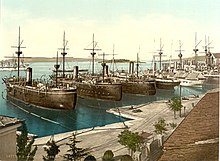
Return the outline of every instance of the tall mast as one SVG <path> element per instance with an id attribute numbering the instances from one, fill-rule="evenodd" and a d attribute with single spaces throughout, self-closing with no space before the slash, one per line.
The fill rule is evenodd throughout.
<path id="1" fill-rule="evenodd" d="M 58 63 L 58 52 L 57 50 L 56 63 L 54 66 L 56 70 L 55 73 L 56 71 L 56 78 L 55 76 L 56 82 L 56 88 L 57 86 L 57 80 L 58 70 L 60 66 Z"/>
<path id="2" fill-rule="evenodd" d="M 195 68 L 197 69 L 198 64 L 197 59 L 197 53 L 199 50 L 198 51 L 197 47 L 200 43 L 202 40 L 199 41 L 199 43 L 197 43 L 197 33 L 195 33 L 195 48 L 193 50 L 195 53 Z"/>
<path id="3" fill-rule="evenodd" d="M 105 70 L 106 63 L 105 62 L 105 53 L 103 53 L 103 62 L 102 63 L 103 71 L 102 75 L 103 73 L 103 81 L 104 83 Z"/>
<path id="4" fill-rule="evenodd" d="M 169 60 L 169 72 L 171 72 L 171 62 L 172 58 L 173 46 L 173 41 L 172 39 L 171 45 L 171 49 L 170 53 L 171 53 Z"/>
<path id="5" fill-rule="evenodd" d="M 180 70 L 181 70 L 183 65 L 182 62 L 182 53 L 180 52 L 185 51 L 181 49 L 183 45 L 184 44 L 180 41 L 182 40 L 179 40 L 179 50 L 175 50 L 179 52 L 178 56 L 179 58 L 179 62 Z"/>
<path id="6" fill-rule="evenodd" d="M 115 62 L 114 55 L 115 57 L 114 51 L 114 47 L 115 47 L 113 43 L 113 61 L 112 59 L 113 67 L 113 77 L 114 75 L 114 68 Z"/>
<path id="7" fill-rule="evenodd" d="M 65 36 L 65 32 L 64 30 L 63 41 L 63 47 L 58 49 L 62 50 L 61 56 L 62 54 L 63 58 L 63 78 L 65 78 L 65 55 L 67 55 L 66 50 L 68 50 L 68 48 L 66 48 L 68 41 L 66 41 Z"/>
<path id="8" fill-rule="evenodd" d="M 20 40 L 20 27 L 19 25 L 19 29 L 18 42 L 18 46 L 12 46 L 12 48 L 17 48 L 17 52 L 14 52 L 17 54 L 17 58 L 18 66 L 17 64 L 18 71 L 17 76 L 18 74 L 18 80 L 19 82 L 19 78 L 20 74 L 19 76 L 20 68 L 20 56 L 22 53 L 21 48 L 25 48 L 26 47 L 21 47 L 21 44 L 23 43 L 23 39 L 21 42 Z"/>
<path id="9" fill-rule="evenodd" d="M 97 47 L 97 42 L 94 41 L 94 32 L 93 34 L 92 47 L 92 49 L 83 49 L 86 50 L 92 50 L 92 54 L 91 52 L 92 58 L 92 75 L 94 75 L 94 56 L 96 55 L 95 50 L 102 50 L 100 49 L 95 49 L 96 45 Z"/>
<path id="10" fill-rule="evenodd" d="M 206 64 L 209 69 L 211 66 L 211 55 L 210 48 L 213 48 L 209 46 L 211 45 L 210 44 L 213 42 L 211 41 L 212 42 L 209 41 L 209 37 L 208 36 L 208 41 L 207 43 L 206 34 L 205 37 L 205 47 L 204 45 L 205 50 Z"/>
<path id="11" fill-rule="evenodd" d="M 136 63 L 137 69 L 137 76 L 138 78 L 139 66 L 139 57 L 140 49 L 140 45 L 139 47 L 139 52 L 137 54 L 137 65 Z"/>
<path id="12" fill-rule="evenodd" d="M 207 47 L 208 45 L 207 49 L 208 47 L 208 56 L 209 64 L 209 68 L 213 67 L 212 66 L 212 62 L 211 59 L 212 53 L 211 55 L 210 49 L 214 47 L 210 47 L 210 45 L 212 42 L 211 40 L 211 43 L 208 36 L 208 42 Z"/>
<path id="13" fill-rule="evenodd" d="M 163 44 L 162 46 L 162 42 L 160 37 L 160 46 L 159 55 L 160 69 L 161 72 L 161 65 L 162 67 L 161 63 L 161 59 L 163 52 L 162 51 L 164 50 L 162 50 L 164 46 Z"/>
<path id="14" fill-rule="evenodd" d="M 91 56 L 92 54 L 92 75 L 94 75 L 94 57 L 96 53 L 94 52 L 95 48 L 94 36 L 94 32 L 93 34 L 93 38 L 92 42 L 93 46 Z M 103 53 L 103 55 L 104 55 L 104 54 Z"/>
<path id="15" fill-rule="evenodd" d="M 205 47 L 204 45 L 205 50 L 206 62 L 207 65 L 209 65 L 208 52 L 207 46 L 207 42 L 206 35 L 205 36 Z"/>
<path id="16" fill-rule="evenodd" d="M 113 43 L 113 53 L 112 54 L 108 54 L 108 55 L 112 55 L 113 56 L 112 59 L 112 63 L 113 69 L 112 67 L 113 72 L 112 73 L 114 77 L 114 73 L 115 67 L 114 69 L 115 65 L 115 55 L 118 55 L 116 54 L 115 53 L 115 45 Z"/>

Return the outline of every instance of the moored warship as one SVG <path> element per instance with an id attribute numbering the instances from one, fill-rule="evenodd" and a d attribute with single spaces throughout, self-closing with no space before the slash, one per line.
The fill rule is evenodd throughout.
<path id="1" fill-rule="evenodd" d="M 137 56 L 137 72 L 135 76 L 134 71 L 134 61 L 130 62 L 129 67 L 129 75 L 123 78 L 119 76 L 119 80 L 122 84 L 122 92 L 125 93 L 141 95 L 147 95 L 145 96 L 151 95 L 155 95 L 156 93 L 155 80 L 150 78 L 147 78 L 143 76 L 139 76 L 138 74 L 139 74 L 138 68 L 139 66 L 139 62 L 138 53 Z"/>
<path id="2" fill-rule="evenodd" d="M 163 50 L 162 50 L 164 45 L 162 45 L 161 40 L 160 38 L 160 44 L 159 55 L 154 55 L 153 58 L 153 76 L 151 77 L 155 78 L 156 84 L 156 88 L 161 89 L 170 90 L 174 90 L 174 86 L 175 87 L 180 85 L 180 80 L 179 80 L 172 78 L 166 78 L 168 77 L 164 75 L 162 71 L 163 71 L 162 68 L 162 64 L 161 66 L 162 61 L 161 61 L 163 54 Z M 155 73 L 155 56 L 159 56 L 159 72 L 158 72 L 156 77 Z M 182 51 L 181 49 L 182 45 L 180 41 L 180 50 L 177 51 L 180 51 L 179 57 L 180 59 L 180 67 L 183 65 L 181 65 L 182 63 L 182 56 L 181 51 Z"/>
<path id="3" fill-rule="evenodd" d="M 174 90 L 174 86 L 175 87 L 180 85 L 180 81 L 179 80 L 169 79 L 162 79 L 158 78 L 154 80 L 156 80 L 156 87 L 159 89 L 161 89 Z"/>
<path id="4" fill-rule="evenodd" d="M 94 48 L 97 46 L 97 42 L 94 41 L 94 33 L 93 35 L 92 48 L 90 49 L 84 49 L 87 50 L 92 50 L 92 73 L 90 74 L 79 74 L 79 71 L 78 66 L 75 66 L 72 74 L 65 75 L 65 73 L 62 74 L 62 78 L 60 78 L 60 81 L 65 84 L 70 84 L 77 87 L 77 95 L 80 97 L 85 98 L 96 99 L 105 100 L 120 101 L 122 97 L 122 87 L 121 83 L 117 83 L 113 81 L 106 79 L 105 78 L 103 73 L 103 77 L 98 76 L 100 75 L 95 75 L 94 70 L 94 56 L 96 55 L 95 50 L 102 50 Z M 65 51 L 66 47 L 65 44 L 67 44 L 64 35 L 64 45 L 62 49 L 63 53 L 67 53 Z M 102 63 L 103 68 L 103 72 L 106 67 L 106 63 Z M 63 68 L 63 72 L 65 72 L 65 68 Z M 61 54 L 65 57 L 66 54 Z M 62 60 L 65 61 L 65 58 Z"/>
<path id="5" fill-rule="evenodd" d="M 3 78 L 3 80 L 6 86 L 7 92 L 7 96 L 6 94 L 7 100 L 8 100 L 13 104 L 19 106 L 21 102 L 22 103 L 33 106 L 40 107 L 55 109 L 74 109 L 76 104 L 76 100 L 77 96 L 76 87 L 71 87 L 57 86 L 52 83 L 44 83 L 43 81 L 33 80 L 32 79 L 32 68 L 27 68 L 26 77 L 27 78 L 24 78 L 20 77 L 19 72 L 19 67 L 20 55 L 22 54 L 21 47 L 22 42 L 20 42 L 20 26 L 19 28 L 19 32 L 18 45 L 16 48 L 19 50 L 16 52 L 18 59 L 18 72 L 17 77 Z M 57 65 L 54 67 L 58 67 Z"/>

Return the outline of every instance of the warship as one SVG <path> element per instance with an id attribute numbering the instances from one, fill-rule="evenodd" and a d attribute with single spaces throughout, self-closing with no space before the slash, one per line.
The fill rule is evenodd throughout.
<path id="1" fill-rule="evenodd" d="M 103 100 L 120 101 L 122 97 L 122 87 L 121 83 L 117 83 L 105 77 L 105 75 L 109 75 L 104 71 L 108 71 L 108 66 L 103 61 L 102 65 L 103 69 L 102 73 L 103 72 L 102 76 L 99 75 L 94 73 L 94 56 L 96 55 L 95 51 L 98 50 L 102 50 L 96 48 L 97 44 L 98 43 L 94 41 L 94 35 L 93 33 L 92 48 L 90 49 L 84 49 L 87 50 L 92 50 L 91 54 L 92 56 L 92 72 L 91 74 L 85 73 L 80 75 L 80 71 L 86 71 L 84 70 L 79 70 L 79 66 L 75 66 L 72 74 L 65 74 L 65 68 L 63 68 L 62 72 L 63 72 L 62 76 L 63 77 L 58 80 L 64 84 L 69 84 L 77 87 L 77 96 L 81 97 L 82 98 L 96 99 Z M 66 46 L 67 42 L 65 39 L 65 35 L 63 38 L 63 53 L 66 53 Z M 67 54 L 62 54 L 63 56 L 63 63 L 65 60 L 65 55 Z"/>
<path id="2" fill-rule="evenodd" d="M 170 79 L 158 78 L 154 79 L 156 80 L 156 87 L 159 89 L 161 89 L 174 90 L 174 86 L 175 87 L 180 85 L 180 80 Z"/>
<path id="3" fill-rule="evenodd" d="M 159 51 L 159 55 L 154 55 L 153 58 L 153 76 L 151 77 L 155 78 L 156 83 L 156 87 L 157 89 L 174 90 L 174 86 L 175 87 L 180 85 L 180 80 L 172 78 L 167 78 L 163 72 L 162 65 L 163 48 L 164 45 L 162 45 L 161 40 L 160 38 L 160 49 L 157 51 Z M 159 56 L 159 72 L 155 74 L 155 56 Z M 182 55 L 181 53 L 182 49 L 181 51 L 182 44 L 180 40 L 180 49 L 178 51 L 180 52 L 178 56 L 179 56 L 180 61 L 179 65 L 181 71 L 182 67 L 181 69 L 182 66 Z"/>
<path id="4" fill-rule="evenodd" d="M 19 70 L 20 56 L 22 53 L 21 48 L 25 48 L 21 46 L 22 42 L 20 42 L 20 26 L 19 28 L 18 46 L 16 46 L 17 50 L 16 55 L 17 53 L 18 63 L 18 68 L 17 73 L 18 71 L 17 77 L 13 76 L 8 78 L 3 78 L 3 82 L 5 83 L 7 91 L 7 95 L 6 96 L 8 101 L 13 104 L 17 106 L 18 106 L 22 103 L 32 106 L 37 107 L 49 108 L 54 109 L 73 109 L 75 108 L 77 96 L 76 87 L 61 86 L 53 83 L 54 82 L 45 82 L 41 80 L 33 80 L 32 77 L 32 68 L 28 67 L 26 73 L 26 78 L 20 76 Z M 56 63 L 55 67 L 57 71 L 59 67 Z"/>
<path id="5" fill-rule="evenodd" d="M 134 61 L 131 61 L 129 64 L 129 73 L 128 77 L 126 72 L 126 74 L 123 74 L 127 76 L 125 77 L 118 76 L 119 80 L 118 80 L 122 85 L 122 92 L 125 93 L 131 94 L 144 95 L 148 96 L 149 95 L 154 95 L 156 94 L 155 79 L 153 79 L 143 76 L 139 76 L 139 62 L 138 53 L 137 56 L 137 62 L 136 67 L 137 65 L 137 72 L 135 76 L 134 71 Z"/>

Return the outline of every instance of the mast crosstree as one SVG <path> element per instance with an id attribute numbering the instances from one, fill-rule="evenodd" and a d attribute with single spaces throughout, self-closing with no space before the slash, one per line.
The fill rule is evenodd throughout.
<path id="1" fill-rule="evenodd" d="M 182 44 L 181 40 L 179 40 L 179 50 L 175 50 L 180 53 L 178 54 L 179 60 L 179 67 L 181 71 L 183 65 L 182 60 L 182 56 L 183 56 L 181 52 L 185 50 L 182 50 L 183 42 Z"/>
<path id="2" fill-rule="evenodd" d="M 195 53 L 195 68 L 197 69 L 198 64 L 197 59 L 198 54 L 197 53 L 199 50 L 197 48 L 200 43 L 202 40 L 200 40 L 197 44 L 197 33 L 195 33 L 195 48 L 193 50 Z"/>
<path id="3" fill-rule="evenodd" d="M 65 57 L 67 54 L 66 50 L 70 49 L 68 48 L 67 47 L 68 42 L 65 38 L 65 32 L 64 30 L 63 39 L 63 46 L 64 47 L 60 48 L 57 49 L 62 50 L 61 54 L 63 57 L 63 78 L 65 78 Z"/>

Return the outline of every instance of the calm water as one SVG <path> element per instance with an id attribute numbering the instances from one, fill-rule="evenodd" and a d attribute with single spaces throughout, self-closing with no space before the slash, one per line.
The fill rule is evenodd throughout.
<path id="1" fill-rule="evenodd" d="M 1 82 L 0 88 L 2 95 L 0 98 L 0 115 L 4 115 L 14 117 L 21 119 L 26 120 L 27 127 L 29 132 L 37 135 L 40 137 L 60 133 L 69 131 L 95 127 L 113 123 L 120 122 L 127 120 L 128 119 L 116 116 L 112 114 L 106 113 L 106 109 L 125 106 L 142 104 L 158 100 L 168 99 L 174 96 L 179 96 L 180 91 L 178 87 L 173 91 L 166 91 L 162 90 L 158 91 L 155 96 L 142 96 L 130 95 L 128 94 L 123 96 L 121 101 L 104 101 L 78 98 L 75 110 L 69 111 L 65 111 L 45 109 L 39 109 L 39 108 L 22 105 L 21 104 L 19 108 L 11 104 L 4 99 L 6 94 L 5 85 Z M 33 77 L 36 78 L 48 79 L 48 76 L 53 68 L 53 63 L 47 63 L 33 63 L 29 66 L 33 68 Z M 204 88 L 182 88 L 182 96 L 193 95 L 193 94 L 197 95 L 205 92 L 214 86 L 207 86 Z M 84 62 L 78 63 L 67 63 L 66 68 L 73 69 L 73 65 L 77 65 L 82 69 L 90 69 L 92 63 Z M 18 73 L 16 72 L 10 72 L 0 71 L 0 79 L 6 76 L 15 75 Z M 126 70 L 128 66 L 127 64 L 122 64 L 117 66 L 117 69 L 122 70 L 122 69 Z M 100 64 L 96 63 L 96 72 L 99 72 L 101 68 Z M 146 69 L 151 64 L 145 64 Z M 41 118 L 36 116 L 37 115 L 42 117 Z M 144 64 L 142 64 L 142 65 L 144 69 Z M 29 114 L 31 113 L 35 114 L 35 115 Z"/>

